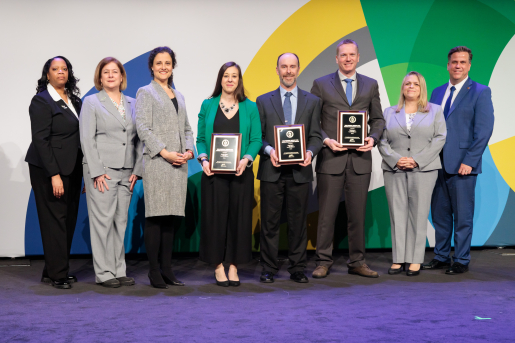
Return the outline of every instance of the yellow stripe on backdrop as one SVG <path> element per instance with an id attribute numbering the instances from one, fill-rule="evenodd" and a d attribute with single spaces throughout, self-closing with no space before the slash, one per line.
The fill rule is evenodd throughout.
<path id="1" fill-rule="evenodd" d="M 255 101 L 258 96 L 276 89 L 279 84 L 275 68 L 278 55 L 284 52 L 293 52 L 298 55 L 301 63 L 301 71 L 323 51 L 337 40 L 342 37 L 367 25 L 360 1 L 356 0 L 312 0 L 297 11 L 281 24 L 267 40 L 259 50 L 244 73 L 245 87 L 251 100 Z M 260 183 L 256 178 L 254 195 L 256 204 L 253 210 L 253 236 L 256 237 L 255 233 L 260 230 Z M 259 155 L 254 164 L 254 172 L 257 176 L 259 160 Z M 253 247 L 258 247 L 258 242 L 253 242 Z M 313 248 L 310 242 L 308 248 Z"/>

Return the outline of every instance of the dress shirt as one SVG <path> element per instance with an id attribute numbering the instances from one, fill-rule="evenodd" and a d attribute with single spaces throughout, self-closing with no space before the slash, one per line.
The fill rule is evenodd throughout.
<path id="1" fill-rule="evenodd" d="M 282 84 L 279 88 L 281 97 L 281 102 L 284 107 L 284 103 L 286 96 L 284 95 L 288 92 L 291 92 L 292 94 L 290 97 L 292 113 L 291 119 L 293 123 L 284 123 L 287 125 L 293 125 L 295 122 L 297 109 L 298 95 L 298 89 L 297 85 L 293 90 L 289 91 L 285 90 L 282 86 Z M 269 144 L 264 150 L 267 155 L 270 155 L 270 151 L 273 149 Z M 312 154 L 311 150 L 306 150 L 308 151 Z"/>
<path id="2" fill-rule="evenodd" d="M 449 80 L 448 86 L 444 95 L 442 103 L 441 102 L 442 109 L 445 108 L 445 105 L 450 93 L 450 88 L 453 86 L 455 87 L 455 90 L 453 94 L 453 98 L 451 100 L 451 108 L 453 103 L 464 84 L 468 79 L 468 75 L 466 78 L 459 83 L 455 85 L 452 85 L 450 81 Z"/>
<path id="3" fill-rule="evenodd" d="M 340 70 L 338 70 L 338 74 L 340 78 L 341 83 L 343 88 L 344 93 L 346 94 L 347 84 L 348 83 L 343 80 L 348 79 L 352 79 L 353 81 L 352 83 L 351 81 L 352 87 L 352 101 L 354 102 L 357 90 L 357 85 L 356 72 L 350 77 L 348 77 L 342 74 Z"/>
<path id="4" fill-rule="evenodd" d="M 126 114 L 124 105 L 123 96 L 120 97 L 120 104 L 117 104 L 108 94 L 108 96 L 112 103 L 116 108 L 121 116 L 124 120 L 124 123 L 126 120 Z"/>
<path id="5" fill-rule="evenodd" d="M 49 82 L 47 85 L 47 89 L 50 95 L 55 102 L 62 100 L 67 104 L 70 109 L 75 115 L 77 118 L 78 120 L 79 118 L 74 107 L 71 102 L 70 97 L 68 97 L 68 102 L 64 101 L 55 89 Z"/>
<path id="6" fill-rule="evenodd" d="M 413 113 L 406 113 L 406 124 L 408 131 L 409 133 L 411 129 L 411 127 L 413 123 L 414 118 L 417 112 Z"/>

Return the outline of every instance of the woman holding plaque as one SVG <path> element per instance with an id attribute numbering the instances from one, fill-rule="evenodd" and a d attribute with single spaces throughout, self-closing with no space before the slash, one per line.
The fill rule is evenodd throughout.
<path id="1" fill-rule="evenodd" d="M 210 98 L 204 101 L 199 114 L 197 143 L 198 159 L 204 170 L 201 181 L 202 196 L 201 203 L 201 224 L 200 259 L 205 262 L 216 265 L 215 274 L 216 283 L 220 286 L 240 286 L 237 272 L 237 265 L 249 262 L 252 257 L 251 251 L 252 233 L 252 212 L 254 197 L 254 174 L 251 166 L 262 144 L 260 119 L 256 105 L 245 96 L 241 70 L 238 64 L 228 61 L 220 68 L 214 91 Z M 241 134 L 241 148 L 233 174 L 218 174 L 210 169 L 212 134 Z M 223 261 L 230 264 L 228 276 L 226 276 Z M 214 160 L 211 164 L 217 165 Z"/>
<path id="2" fill-rule="evenodd" d="M 173 223 L 175 216 L 184 216 L 185 204 L 187 189 L 187 161 L 193 157 L 193 135 L 188 120 L 184 98 L 181 93 L 172 88 L 173 72 L 177 62 L 174 52 L 169 47 L 159 47 L 152 50 L 149 55 L 148 64 L 153 81 L 148 85 L 139 89 L 136 98 L 136 122 L 138 135 L 144 144 L 143 161 L 144 159 L 143 180 L 146 222 L 144 235 L 150 270 L 148 275 L 152 286 L 156 288 L 168 288 L 167 284 L 178 286 L 185 285 L 181 281 L 177 280 L 171 268 L 171 263 L 174 233 Z M 157 259 L 160 251 L 160 263 Z"/>
<path id="3" fill-rule="evenodd" d="M 412 71 L 405 76 L 401 88 L 401 93 L 398 105 L 387 108 L 384 112 L 385 127 L 378 146 L 380 152 L 383 158 L 382 166 L 385 186 L 391 220 L 393 264 L 389 270 L 388 274 L 398 274 L 405 270 L 405 263 L 409 263 L 408 276 L 418 275 L 424 259 L 428 216 L 432 194 L 437 178 L 438 169 L 442 169 L 439 154 L 442 149 L 446 139 L 446 126 L 442 108 L 438 105 L 429 103 L 427 99 L 427 90 L 424 77 L 417 72 Z"/>

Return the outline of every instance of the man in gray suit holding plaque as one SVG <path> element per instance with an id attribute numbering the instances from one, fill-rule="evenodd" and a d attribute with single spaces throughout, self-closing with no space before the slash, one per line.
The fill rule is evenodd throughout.
<path id="1" fill-rule="evenodd" d="M 320 130 L 320 116 L 321 106 L 319 98 L 297 87 L 297 77 L 299 73 L 299 60 L 297 54 L 285 53 L 278 57 L 276 70 L 280 80 L 280 87 L 257 98 L 256 103 L 259 111 L 262 127 L 263 141 L 257 178 L 261 181 L 261 226 L 260 243 L 262 271 L 260 281 L 266 283 L 274 282 L 274 275 L 278 272 L 279 226 L 284 200 L 286 205 L 288 229 L 288 251 L 290 279 L 301 284 L 309 281 L 304 273 L 307 263 L 307 215 L 308 199 L 313 178 L 311 162 L 322 146 L 322 138 Z"/>
<path id="2" fill-rule="evenodd" d="M 316 250 L 316 268 L 313 273 L 313 278 L 323 278 L 327 276 L 333 263 L 332 255 L 335 221 L 338 211 L 341 195 L 345 193 L 345 202 L 348 221 L 347 224 L 349 251 L 349 259 L 347 263 L 349 273 L 369 277 L 378 277 L 377 272 L 371 270 L 365 263 L 365 234 L 364 229 L 367 197 L 372 169 L 372 148 L 379 142 L 385 122 L 383 118 L 377 81 L 355 72 L 359 59 L 359 48 L 355 41 L 347 39 L 338 44 L 335 58 L 340 70 L 315 80 L 311 92 L 322 100 L 321 126 L 324 145 L 318 156 L 316 168 L 319 203 L 319 215 Z M 369 130 L 368 137 L 364 137 L 365 145 L 355 149 L 345 148 L 337 140 L 339 111 L 367 111 Z"/>

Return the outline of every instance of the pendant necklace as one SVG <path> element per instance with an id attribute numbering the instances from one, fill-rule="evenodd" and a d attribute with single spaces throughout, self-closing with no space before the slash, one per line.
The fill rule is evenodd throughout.
<path id="1" fill-rule="evenodd" d="M 225 106 L 222 101 L 221 103 L 220 101 L 220 106 L 222 110 L 226 113 L 228 113 L 233 110 L 236 105 L 236 103 L 234 103 L 231 107 L 227 108 Z"/>

